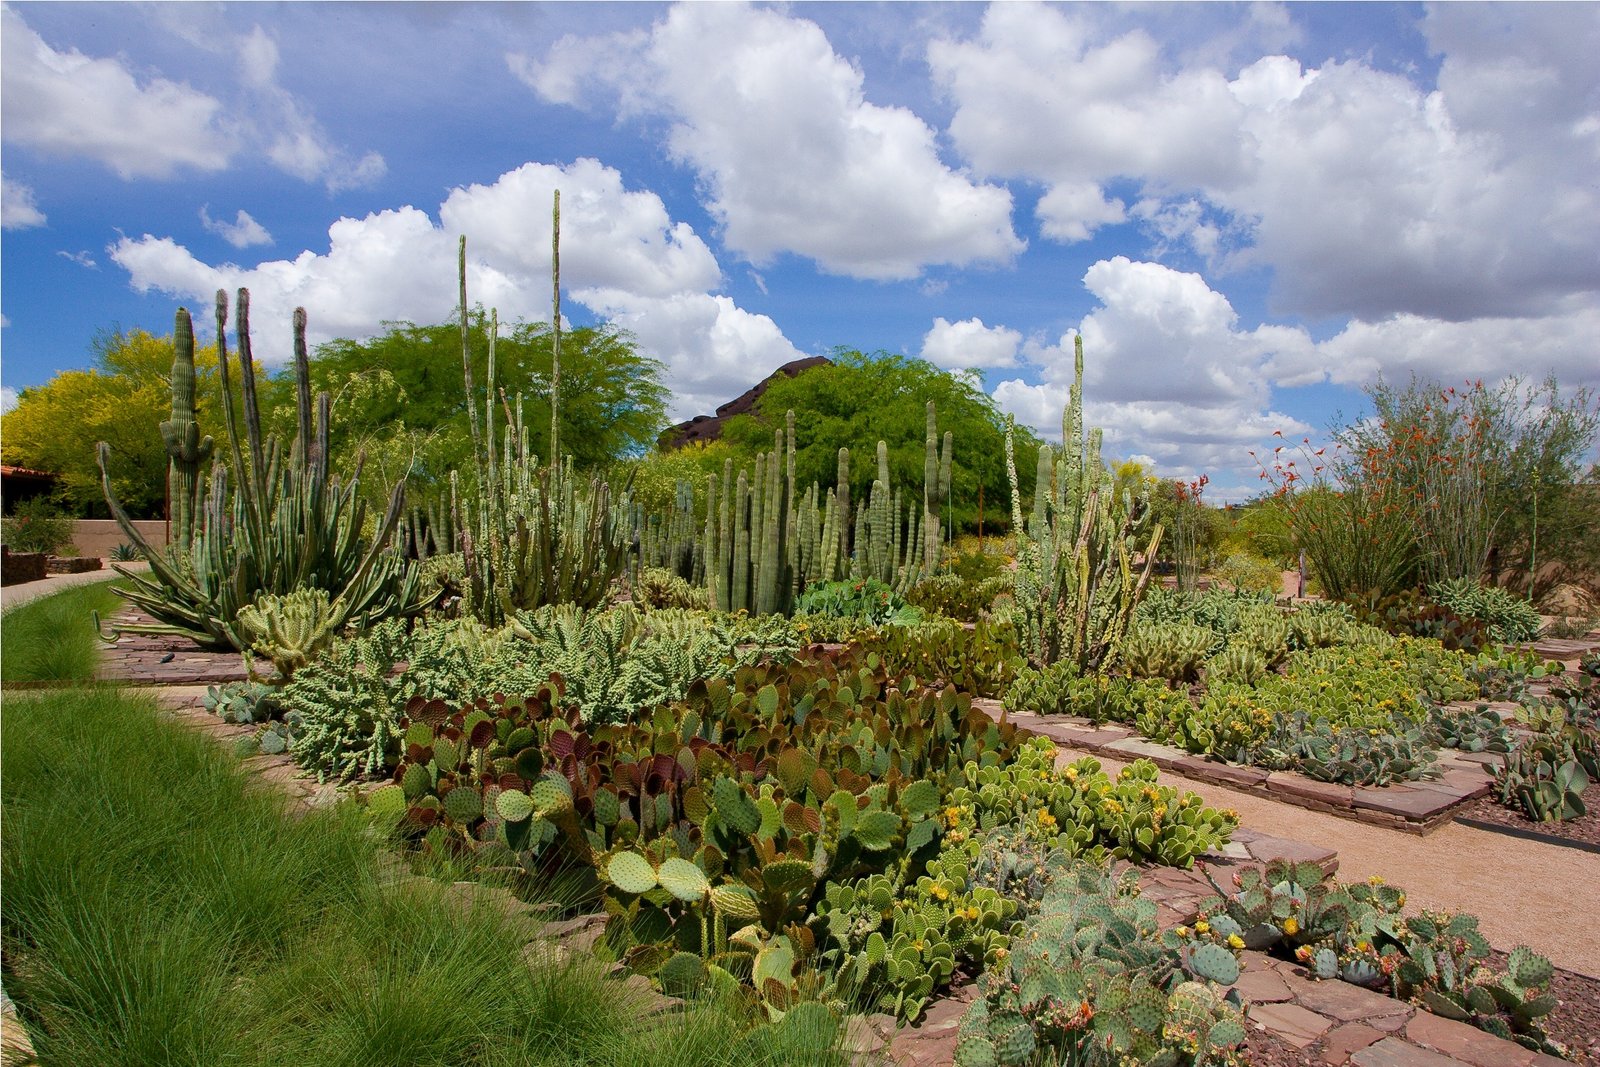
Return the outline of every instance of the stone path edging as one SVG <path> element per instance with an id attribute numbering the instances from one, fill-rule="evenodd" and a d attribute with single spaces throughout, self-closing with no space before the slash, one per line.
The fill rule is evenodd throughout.
<path id="1" fill-rule="evenodd" d="M 1264 793 L 1277 801 L 1385 827 L 1424 835 L 1451 820 L 1453 808 L 1489 793 L 1492 783 L 1487 764 L 1499 761 L 1496 754 L 1469 754 L 1447 749 L 1440 752 L 1438 778 L 1381 787 L 1348 786 L 1318 781 L 1292 771 L 1275 771 L 1213 760 L 1145 739 L 1130 728 L 1111 723 L 1096 725 L 1084 718 L 1073 716 L 1042 716 L 1025 712 L 1007 713 L 998 699 L 973 698 L 973 705 L 997 720 L 1005 715 L 1010 722 L 1067 746 L 1124 761 L 1143 758 L 1184 777 L 1241 790 Z"/>

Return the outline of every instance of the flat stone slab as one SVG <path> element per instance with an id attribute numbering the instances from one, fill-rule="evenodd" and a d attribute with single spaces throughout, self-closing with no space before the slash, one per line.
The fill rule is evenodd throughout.
<path id="1" fill-rule="evenodd" d="M 1430 1051 L 1391 1036 L 1353 1054 L 1349 1061 L 1352 1067 L 1469 1067 L 1462 1061 Z"/>
<path id="2" fill-rule="evenodd" d="M 1297 1048 L 1305 1048 L 1333 1026 L 1330 1020 L 1325 1017 L 1293 1003 L 1250 1004 L 1247 1010 L 1247 1016 L 1249 1020 L 1266 1029 L 1285 1042 Z"/>

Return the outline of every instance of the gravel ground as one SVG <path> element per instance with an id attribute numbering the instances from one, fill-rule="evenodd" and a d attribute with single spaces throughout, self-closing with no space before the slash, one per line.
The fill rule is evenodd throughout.
<path id="1" fill-rule="evenodd" d="M 1482 797 L 1468 803 L 1454 812 L 1457 818 L 1468 818 L 1509 828 L 1534 832 L 1549 836 L 1600 847 L 1600 783 L 1594 783 L 1584 792 L 1584 801 L 1589 813 L 1577 820 L 1539 823 L 1528 818 L 1520 808 L 1514 809 L 1501 805 L 1490 796 Z"/>

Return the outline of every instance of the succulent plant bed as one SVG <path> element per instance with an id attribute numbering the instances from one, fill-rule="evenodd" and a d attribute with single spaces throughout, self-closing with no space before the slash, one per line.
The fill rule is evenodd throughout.
<path id="1" fill-rule="evenodd" d="M 1492 781 L 1483 761 L 1447 749 L 1439 757 L 1440 777 L 1379 787 L 1351 786 L 1319 781 L 1291 771 L 1273 771 L 1206 758 L 1145 739 L 1132 729 L 1110 723 L 1096 724 L 1080 716 L 1035 716 L 1024 713 L 1007 713 L 995 701 L 975 701 L 975 706 L 1073 748 L 1099 753 L 1110 759 L 1147 759 L 1164 769 L 1192 779 L 1261 792 L 1281 802 L 1391 828 L 1424 834 L 1449 820 L 1460 805 L 1490 792 Z"/>
<path id="2" fill-rule="evenodd" d="M 1490 797 L 1479 798 L 1463 805 L 1452 814 L 1456 820 L 1478 828 L 1529 836 L 1559 844 L 1578 846 L 1600 853 L 1600 783 L 1592 783 L 1581 794 L 1588 813 L 1580 818 L 1557 821 L 1535 821 L 1519 810 L 1502 805 Z"/>

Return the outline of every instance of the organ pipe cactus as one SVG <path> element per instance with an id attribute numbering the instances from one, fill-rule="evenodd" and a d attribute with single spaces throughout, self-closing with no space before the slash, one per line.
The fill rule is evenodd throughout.
<path id="1" fill-rule="evenodd" d="M 366 508 L 359 494 L 360 459 L 348 483 L 331 474 L 329 451 L 330 402 L 326 393 L 319 397 L 313 426 L 303 308 L 293 315 L 298 437 L 287 451 L 276 436 L 262 438 L 248 326 L 248 290 L 238 290 L 236 319 L 246 436 L 242 439 L 234 416 L 229 357 L 226 347 L 227 299 L 219 290 L 216 305 L 220 373 L 229 456 L 213 465 L 206 493 L 196 496 L 192 522 L 184 518 L 186 503 L 179 499 L 179 536 L 162 550 L 147 543 L 115 496 L 109 474 L 110 448 L 102 441 L 97 448 L 103 491 L 114 519 L 151 565 L 151 577 L 119 569 L 131 587 L 118 592 L 154 619 L 113 628 L 110 640 L 122 632 L 184 635 L 203 647 L 247 649 L 252 641 L 239 627 L 238 614 L 263 595 L 285 595 L 305 588 L 327 593 L 335 631 L 347 624 L 369 625 L 389 616 L 414 614 L 424 607 L 416 565 L 407 563 L 389 544 L 402 512 L 404 481 L 395 484 L 388 507 L 370 538 L 365 535 Z M 187 463 L 199 463 L 211 453 L 210 438 L 199 438 L 193 419 L 193 352 L 187 312 L 179 309 L 176 335 L 172 418 L 161 428 L 172 452 L 176 496 L 186 494 Z"/>
<path id="2" fill-rule="evenodd" d="M 1088 671 L 1116 662 L 1132 615 L 1148 584 L 1163 531 L 1159 523 L 1143 534 L 1148 501 L 1125 491 L 1119 495 L 1101 459 L 1101 432 L 1096 428 L 1085 437 L 1082 416 L 1083 349 L 1081 336 L 1075 345 L 1075 377 L 1063 418 L 1063 449 L 1058 459 L 1048 447 L 1040 451 L 1031 521 L 1025 521 L 1013 451 L 1014 421 L 1009 419 L 1006 437 L 1007 473 L 1011 492 L 1013 524 L 1019 546 L 1015 585 L 1016 614 L 1030 659 L 1041 668 L 1064 659 Z M 1136 571 L 1135 555 L 1142 551 L 1143 561 Z"/>

